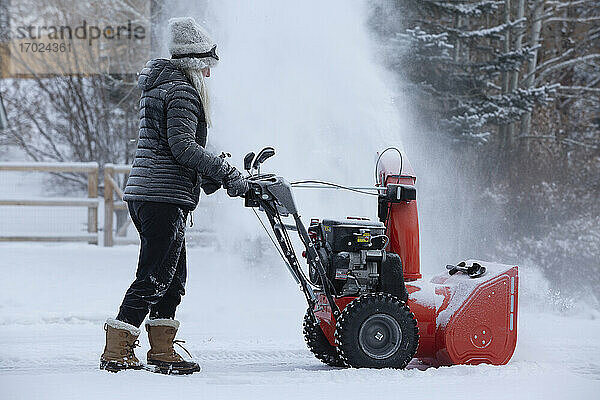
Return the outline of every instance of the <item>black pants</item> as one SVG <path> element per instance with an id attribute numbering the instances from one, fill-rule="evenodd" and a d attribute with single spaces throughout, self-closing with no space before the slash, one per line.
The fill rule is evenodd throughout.
<path id="1" fill-rule="evenodd" d="M 121 305 L 116 319 L 139 327 L 149 312 L 151 319 L 158 318 L 174 318 L 176 309 L 185 293 L 186 271 L 185 226 L 188 212 L 175 204 L 141 201 L 128 201 L 128 207 L 132 220 L 139 234 L 141 242 L 136 278 L 127 291 Z"/>

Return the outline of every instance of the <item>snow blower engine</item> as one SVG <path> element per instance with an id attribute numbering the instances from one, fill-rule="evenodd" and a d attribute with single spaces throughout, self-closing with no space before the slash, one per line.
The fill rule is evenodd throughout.
<path id="1" fill-rule="evenodd" d="M 420 273 L 419 256 L 419 235 L 416 202 L 415 175 L 405 156 L 397 148 L 388 148 L 379 155 L 376 167 L 376 187 L 350 187 L 314 180 L 290 183 L 280 176 L 260 173 L 261 164 L 276 153 L 272 147 L 266 147 L 257 154 L 249 152 L 244 159 L 244 168 L 249 174 L 250 189 L 245 196 L 245 206 L 251 208 L 262 223 L 256 209 L 265 212 L 275 238 L 263 224 L 292 276 L 299 285 L 309 305 L 304 320 L 304 336 L 309 348 L 317 358 L 328 365 L 340 367 L 405 368 L 413 358 L 430 365 L 475 364 L 483 363 L 504 364 L 510 360 L 516 346 L 518 275 L 518 268 L 514 266 L 470 260 L 446 266 L 447 272 L 424 282 Z M 294 200 L 292 188 L 339 188 L 376 196 L 379 221 L 353 217 L 342 220 L 312 219 L 307 230 L 301 219 Z M 296 230 L 304 248 L 302 254 L 308 265 L 308 274 L 302 269 L 288 232 Z M 398 158 L 381 158 L 390 150 L 396 150 Z M 292 217 L 293 223 L 284 223 L 285 217 Z"/>

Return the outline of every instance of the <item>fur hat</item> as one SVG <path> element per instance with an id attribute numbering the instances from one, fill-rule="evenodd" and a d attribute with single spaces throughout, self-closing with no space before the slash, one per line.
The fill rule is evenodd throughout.
<path id="1" fill-rule="evenodd" d="M 217 64 L 218 60 L 214 51 L 216 45 L 206 30 L 202 27 L 191 17 L 181 17 L 177 18 L 171 18 L 168 22 L 169 40 L 168 47 L 173 59 L 184 61 L 176 64 L 185 64 L 185 66 L 200 69 L 208 67 L 213 67 Z M 201 53 L 211 53 L 215 56 L 197 57 Z M 180 56 L 189 54 L 191 57 L 182 57 Z"/>

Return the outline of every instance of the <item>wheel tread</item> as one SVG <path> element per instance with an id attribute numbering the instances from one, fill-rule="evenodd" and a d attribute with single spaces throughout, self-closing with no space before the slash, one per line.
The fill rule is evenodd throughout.
<path id="1" fill-rule="evenodd" d="M 402 369 L 410 362 L 417 350 L 419 336 L 417 322 L 414 315 L 406 304 L 400 299 L 388 293 L 368 293 L 357 298 L 347 305 L 341 314 L 336 324 L 335 340 L 337 352 L 340 359 L 349 366 L 353 366 L 348 354 L 354 350 L 349 347 L 348 343 L 344 343 L 345 330 L 348 329 L 348 323 L 356 313 L 363 308 L 375 305 L 379 302 L 386 304 L 393 304 L 399 306 L 403 316 L 410 319 L 412 328 L 412 332 L 403 332 L 403 335 L 410 334 L 415 338 L 409 342 L 409 348 L 405 356 L 396 364 L 390 367 Z"/>
<path id="2" fill-rule="evenodd" d="M 318 323 L 315 323 L 312 319 L 309 311 L 306 312 L 303 324 L 303 332 L 305 341 L 310 351 L 314 354 L 317 359 L 330 366 L 339 367 L 347 366 L 340 358 L 334 346 L 332 346 L 327 340 Z"/>

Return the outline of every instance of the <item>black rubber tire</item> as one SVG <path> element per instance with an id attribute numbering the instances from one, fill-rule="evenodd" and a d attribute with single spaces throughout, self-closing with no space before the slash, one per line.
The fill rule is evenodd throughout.
<path id="1" fill-rule="evenodd" d="M 416 353 L 419 339 L 417 321 L 407 305 L 398 298 L 386 293 L 371 293 L 360 296 L 346 306 L 337 322 L 335 335 L 338 354 L 342 361 L 349 366 L 359 368 L 393 368 L 404 369 Z M 382 340 L 371 334 L 374 330 L 382 337 Z M 376 348 L 380 343 L 383 348 Z M 371 348 L 368 344 L 375 344 Z"/>
<path id="2" fill-rule="evenodd" d="M 325 336 L 319 324 L 314 322 L 310 314 L 310 310 L 307 310 L 303 323 L 303 328 L 304 338 L 310 351 L 314 354 L 317 359 L 330 366 L 337 367 L 341 367 L 345 366 L 344 362 L 340 359 L 335 347 L 331 345 Z"/>

